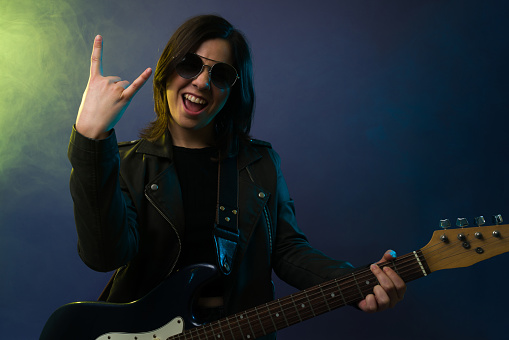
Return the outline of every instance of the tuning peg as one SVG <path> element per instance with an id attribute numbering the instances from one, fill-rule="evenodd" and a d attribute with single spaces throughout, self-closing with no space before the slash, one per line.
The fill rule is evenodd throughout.
<path id="1" fill-rule="evenodd" d="M 451 226 L 451 224 L 449 219 L 442 219 L 444 220 L 440 220 L 440 227 L 441 227 L 445 230 Z M 449 240 L 446 234 L 443 234 L 440 238 L 442 242 L 447 243 L 449 242 Z"/>
<path id="2" fill-rule="evenodd" d="M 485 224 L 486 222 L 483 216 L 478 216 L 480 217 L 475 217 L 474 220 L 474 225 L 479 226 L 481 226 Z"/>
<path id="3" fill-rule="evenodd" d="M 462 228 L 469 225 L 468 222 L 466 218 L 458 218 L 456 224 L 457 227 L 462 227 Z"/>
<path id="4" fill-rule="evenodd" d="M 499 225 L 503 223 L 503 219 L 501 215 L 502 214 L 497 214 L 499 215 L 493 215 L 492 218 L 492 223 L 496 225 Z"/>
<path id="5" fill-rule="evenodd" d="M 445 220 L 440 220 L 440 227 L 441 227 L 445 230 L 450 227 L 451 227 L 451 224 L 449 219 L 443 219 Z"/>

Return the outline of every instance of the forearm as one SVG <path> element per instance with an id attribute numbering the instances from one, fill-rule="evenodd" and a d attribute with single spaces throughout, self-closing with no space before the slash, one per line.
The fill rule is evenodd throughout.
<path id="1" fill-rule="evenodd" d="M 303 289 L 346 274 L 351 272 L 355 269 L 349 262 L 336 260 L 332 259 L 310 245 L 307 238 L 299 228 L 296 221 L 294 203 L 289 194 L 288 189 L 280 168 L 280 161 L 279 157 L 276 153 L 272 153 L 273 160 L 276 167 L 277 175 L 277 194 L 275 198 L 277 200 L 276 241 L 276 245 L 273 258 L 274 264 L 274 269 L 277 275 L 286 282 L 299 289 Z"/>
<path id="2" fill-rule="evenodd" d="M 106 139 L 100 141 L 86 138 L 73 129 L 68 150 L 68 157 L 73 167 L 70 180 L 70 189 L 74 204 L 74 210 L 78 239 L 78 249 L 80 256 L 85 263 L 94 270 L 103 271 L 113 270 L 129 262 L 137 251 L 138 238 L 135 214 L 128 207 L 128 198 L 124 197 L 120 188 L 118 147 L 114 133 Z"/>
<path id="3" fill-rule="evenodd" d="M 304 289 L 347 274 L 356 269 L 348 262 L 333 259 L 311 246 L 305 237 L 300 232 L 296 232 L 292 235 L 288 234 L 283 238 L 279 239 L 274 258 L 274 269 L 277 275 L 283 280 L 289 284 L 299 289 Z"/>

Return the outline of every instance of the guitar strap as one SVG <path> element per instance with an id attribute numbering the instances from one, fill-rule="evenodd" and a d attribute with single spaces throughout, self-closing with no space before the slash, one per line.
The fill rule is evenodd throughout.
<path id="1" fill-rule="evenodd" d="M 237 157 L 229 157 L 219 162 L 218 170 L 218 187 L 216 213 L 216 218 L 214 228 L 214 237 L 216 248 L 218 264 L 221 271 L 224 275 L 230 274 L 232 267 L 239 239 L 238 222 L 238 180 Z"/>

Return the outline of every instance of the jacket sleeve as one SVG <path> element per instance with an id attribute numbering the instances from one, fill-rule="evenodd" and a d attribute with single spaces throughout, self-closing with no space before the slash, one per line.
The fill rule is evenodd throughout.
<path id="1" fill-rule="evenodd" d="M 138 247 L 138 236 L 136 214 L 128 194 L 123 194 L 120 185 L 119 171 L 120 159 L 116 137 L 114 130 L 109 137 L 103 140 L 95 140 L 87 138 L 73 128 L 68 149 L 68 157 L 72 166 L 70 181 L 70 190 L 74 205 L 74 214 L 78 237 L 78 252 L 84 263 L 92 269 L 98 271 L 110 271 L 118 268 L 128 263 L 136 254 Z"/>
<path id="2" fill-rule="evenodd" d="M 280 159 L 277 153 L 272 150 L 271 155 L 272 156 L 277 174 L 277 188 L 276 192 L 277 214 L 274 218 L 277 222 L 276 227 L 275 244 L 273 258 L 273 267 L 275 272 L 282 280 L 299 289 L 304 289 L 338 277 L 354 271 L 354 267 L 349 262 L 336 260 L 332 259 L 310 245 L 305 235 L 299 228 L 296 221 L 294 203 L 289 194 L 288 189 L 280 168 Z"/>

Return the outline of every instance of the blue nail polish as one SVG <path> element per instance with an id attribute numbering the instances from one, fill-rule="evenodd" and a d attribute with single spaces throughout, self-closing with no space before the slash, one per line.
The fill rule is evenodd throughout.
<path id="1" fill-rule="evenodd" d="M 391 249 L 390 254 L 393 258 L 396 258 L 397 256 L 396 252 L 392 250 Z"/>

